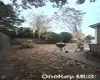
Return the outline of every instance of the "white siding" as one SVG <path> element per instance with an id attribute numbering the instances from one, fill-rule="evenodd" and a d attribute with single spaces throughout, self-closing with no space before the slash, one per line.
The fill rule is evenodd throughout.
<path id="1" fill-rule="evenodd" d="M 99 43 L 100 45 L 100 27 L 97 27 L 96 35 L 97 37 L 97 43 Z"/>
<path id="2" fill-rule="evenodd" d="M 97 44 L 97 26 L 95 29 L 95 38 Z"/>

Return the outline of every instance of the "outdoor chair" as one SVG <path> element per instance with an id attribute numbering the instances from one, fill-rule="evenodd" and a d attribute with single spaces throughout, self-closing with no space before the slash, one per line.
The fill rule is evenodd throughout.
<path id="1" fill-rule="evenodd" d="M 93 54 L 94 56 L 97 52 L 97 44 L 89 44 L 91 54 L 92 52 Z"/>
<path id="2" fill-rule="evenodd" d="M 86 57 L 88 60 L 89 54 L 90 54 L 94 55 L 92 56 L 96 58 L 100 56 L 100 44 L 88 44 L 90 49 L 88 52 L 87 50 Z"/>
<path id="3" fill-rule="evenodd" d="M 97 45 L 97 49 L 96 49 L 97 51 L 96 55 L 99 56 L 100 56 L 100 45 Z"/>

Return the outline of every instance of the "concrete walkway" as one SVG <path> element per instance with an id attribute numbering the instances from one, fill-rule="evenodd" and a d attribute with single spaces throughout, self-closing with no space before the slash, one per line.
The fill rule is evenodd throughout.
<path id="1" fill-rule="evenodd" d="M 56 53 L 57 51 L 57 55 L 58 54 L 62 56 L 63 56 L 76 60 L 87 64 L 93 66 L 91 67 L 96 67 L 100 68 L 100 63 L 95 61 L 89 60 L 87 60 L 84 53 L 82 52 L 74 52 L 74 50 L 67 50 L 70 52 L 66 53 L 64 52 L 66 51 L 60 51 L 60 49 L 58 47 Z"/>

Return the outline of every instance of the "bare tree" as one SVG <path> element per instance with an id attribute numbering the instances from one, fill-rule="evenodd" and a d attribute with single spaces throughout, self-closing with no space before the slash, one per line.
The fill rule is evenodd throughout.
<path id="1" fill-rule="evenodd" d="M 37 31 L 38 38 L 40 39 L 40 37 L 44 35 L 50 28 L 51 30 L 51 26 L 49 24 L 51 20 L 52 19 L 48 18 L 48 16 L 42 14 L 40 15 L 35 16 L 32 22 L 31 23 L 33 29 L 33 33 L 35 33 Z"/>
<path id="2" fill-rule="evenodd" d="M 60 22 L 64 25 L 62 26 L 61 27 L 65 29 L 66 28 L 67 28 L 71 31 L 73 32 L 76 31 L 81 31 L 81 27 L 83 16 L 85 13 L 80 10 L 76 10 L 75 8 L 63 7 L 65 8 L 62 8 L 58 11 L 60 12 L 54 13 L 56 14 L 52 17 L 56 20 L 58 21 L 56 21 L 58 25 Z"/>

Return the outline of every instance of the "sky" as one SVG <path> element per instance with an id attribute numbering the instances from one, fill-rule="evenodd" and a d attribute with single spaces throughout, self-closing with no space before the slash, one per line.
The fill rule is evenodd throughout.
<path id="1" fill-rule="evenodd" d="M 69 7 L 81 10 L 84 12 L 85 12 L 87 13 L 83 16 L 82 27 L 81 25 L 82 30 L 85 35 L 90 35 L 95 36 L 95 30 L 87 26 L 100 22 L 100 18 L 99 13 L 100 15 L 100 8 L 99 10 L 100 6 L 100 0 L 96 0 L 96 2 L 92 3 L 89 2 L 89 0 L 86 0 L 84 4 L 79 5 L 74 2 L 77 0 L 68 0 L 69 3 L 65 5 L 68 6 L 69 6 Z M 52 16 L 54 12 L 55 12 L 59 9 L 55 8 L 53 8 L 52 5 L 53 4 L 48 2 L 47 5 L 48 3 L 48 5 L 41 8 L 36 8 L 32 7 L 32 9 L 24 10 L 21 12 L 21 15 L 24 16 L 27 21 L 21 25 L 24 27 L 28 27 L 31 26 L 30 23 L 31 20 L 32 22 L 32 16 L 37 15 L 35 14 L 40 14 L 42 12 L 47 15 L 50 16 Z M 53 30 L 54 32 L 59 33 L 63 31 L 69 31 L 66 29 L 62 30 L 62 29 L 58 27 L 59 28 L 55 28 L 54 26 Z M 9 3 L 9 0 L 2 0 L 6 3 Z"/>

